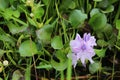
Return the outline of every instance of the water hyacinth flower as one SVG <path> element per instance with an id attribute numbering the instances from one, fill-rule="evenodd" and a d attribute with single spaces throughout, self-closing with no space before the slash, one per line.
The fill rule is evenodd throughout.
<path id="1" fill-rule="evenodd" d="M 81 60 L 82 65 L 85 66 L 85 61 L 86 59 L 90 61 L 90 63 L 94 63 L 94 60 L 93 62 L 92 58 L 95 54 L 93 47 L 97 45 L 96 42 L 96 40 L 93 35 L 92 37 L 89 32 L 88 34 L 86 33 L 85 32 L 82 39 L 81 37 L 78 33 L 76 36 L 75 40 L 71 40 L 70 42 L 70 46 L 72 51 L 72 57 L 71 55 L 72 59 L 72 64 L 74 67 L 75 69 L 78 60 Z M 68 56 L 69 58 L 69 55 Z"/>

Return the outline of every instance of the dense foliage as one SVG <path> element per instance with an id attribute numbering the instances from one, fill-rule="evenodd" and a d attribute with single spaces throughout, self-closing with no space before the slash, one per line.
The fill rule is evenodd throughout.
<path id="1" fill-rule="evenodd" d="M 69 80 L 76 79 L 96 79 L 107 80 L 111 79 L 111 80 L 120 78 L 120 40 L 120 0 L 0 0 L 0 80 L 41 80 L 54 79 L 58 80 L 59 79 L 63 80 L 65 79 Z M 67 55 L 72 53 L 70 45 L 70 41 L 75 39 L 77 33 L 81 35 L 82 38 L 84 33 L 89 33 L 96 38 L 97 45 L 94 47 L 95 55 L 92 59 L 94 60 L 94 64 L 90 64 L 88 60 L 85 61 L 86 67 L 83 66 L 79 60 L 75 68 L 72 65 L 72 60 Z"/>

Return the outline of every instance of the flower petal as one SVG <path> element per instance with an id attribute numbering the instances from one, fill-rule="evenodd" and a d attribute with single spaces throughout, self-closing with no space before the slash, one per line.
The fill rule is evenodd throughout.
<path id="1" fill-rule="evenodd" d="M 96 46 L 96 40 L 93 35 L 92 37 L 89 32 L 88 35 L 86 32 L 83 37 L 84 41 L 90 46 L 92 46 L 90 47 Z"/>
<path id="2" fill-rule="evenodd" d="M 78 41 L 83 39 L 81 37 L 77 32 L 75 40 L 79 40 Z"/>
<path id="3" fill-rule="evenodd" d="M 67 56 L 67 57 L 72 59 L 72 64 L 74 68 L 76 67 L 77 63 L 77 55 L 74 53 L 71 54 L 70 52 Z"/>
<path id="4" fill-rule="evenodd" d="M 93 64 L 94 62 L 92 58 L 89 58 L 90 63 Z"/>
<path id="5" fill-rule="evenodd" d="M 97 45 L 96 42 L 96 38 L 95 40 L 94 36 L 91 36 L 88 42 L 86 43 L 89 43 L 90 47 L 91 45 L 92 47 Z"/>
<path id="6" fill-rule="evenodd" d="M 74 53 L 72 56 L 72 63 L 75 69 L 77 62 L 77 57 Z"/>
<path id="7" fill-rule="evenodd" d="M 80 45 L 81 45 L 79 41 L 75 40 L 71 40 L 73 41 L 70 41 L 70 45 L 72 50 L 72 52 L 77 53 L 78 53 L 80 49 Z"/>
<path id="8" fill-rule="evenodd" d="M 85 61 L 85 57 L 83 55 L 80 59 L 83 66 L 86 67 Z"/>
<path id="9" fill-rule="evenodd" d="M 90 36 L 90 32 L 89 34 L 85 33 L 83 37 L 83 38 L 85 42 L 89 41 L 91 34 Z"/>

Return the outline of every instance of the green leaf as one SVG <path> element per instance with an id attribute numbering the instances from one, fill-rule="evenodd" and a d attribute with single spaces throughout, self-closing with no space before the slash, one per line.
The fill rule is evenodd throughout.
<path id="1" fill-rule="evenodd" d="M 1 49 L 0 50 L 0 60 L 1 58 L 6 51 L 5 51 Z"/>
<path id="2" fill-rule="evenodd" d="M 15 42 L 16 42 L 14 38 L 8 34 L 4 32 L 4 31 L 1 27 L 0 30 L 0 39 L 1 41 L 10 43 L 12 46 L 15 46 Z"/>
<path id="3" fill-rule="evenodd" d="M 32 19 L 28 17 L 27 18 L 28 20 L 31 25 L 36 26 L 37 26 L 35 21 Z"/>
<path id="4" fill-rule="evenodd" d="M 76 6 L 74 1 L 71 1 L 69 5 L 70 10 L 71 9 L 74 9 Z"/>
<path id="5" fill-rule="evenodd" d="M 103 47 L 108 46 L 108 42 L 104 41 L 106 40 L 100 39 L 98 41 L 97 39 L 97 44 L 101 47 Z"/>
<path id="6" fill-rule="evenodd" d="M 101 32 L 97 32 L 97 37 L 100 39 L 104 39 L 104 34 Z"/>
<path id="7" fill-rule="evenodd" d="M 4 18 L 8 20 L 11 19 L 12 19 L 13 16 L 17 18 L 21 17 L 20 16 L 20 12 L 18 10 L 14 10 L 10 8 L 8 8 L 4 10 L 3 14 Z"/>
<path id="8" fill-rule="evenodd" d="M 107 23 L 107 19 L 105 15 L 106 14 L 98 13 L 94 15 L 90 18 L 89 23 L 91 27 L 92 27 L 94 31 L 102 31 L 102 30 L 106 24 Z"/>
<path id="9" fill-rule="evenodd" d="M 89 65 L 89 70 L 91 74 L 93 74 L 97 72 L 97 71 L 101 69 L 101 65 L 100 62 L 96 62 L 94 63 Z"/>
<path id="10" fill-rule="evenodd" d="M 92 8 L 92 4 L 88 3 L 87 6 L 87 12 L 86 10 L 87 14 L 88 14 Z"/>
<path id="11" fill-rule="evenodd" d="M 66 64 L 68 64 L 68 60 L 65 55 L 65 53 L 61 50 L 57 51 L 56 50 L 55 56 L 59 61 L 58 63 L 55 59 L 54 61 L 54 58 L 51 59 L 51 63 L 52 67 L 56 69 L 57 70 L 62 71 L 60 70 L 65 70 L 66 69 L 68 65 Z"/>
<path id="12" fill-rule="evenodd" d="M 47 25 L 45 25 L 40 29 L 36 31 L 36 36 L 37 34 L 38 40 L 39 38 L 42 42 L 48 44 L 46 43 L 50 43 L 52 31 L 53 31 L 53 26 L 49 24 Z"/>
<path id="13" fill-rule="evenodd" d="M 67 67 L 66 63 L 67 65 L 68 63 L 68 61 L 67 60 L 63 62 L 57 63 L 59 62 L 57 62 L 52 59 L 51 61 L 52 67 L 59 71 L 65 70 Z"/>
<path id="14" fill-rule="evenodd" d="M 1 78 L 0 76 L 0 80 L 4 80 Z"/>
<path id="15" fill-rule="evenodd" d="M 20 12 L 17 10 L 15 11 L 13 11 L 13 16 L 17 18 L 21 17 L 20 16 Z"/>
<path id="16" fill-rule="evenodd" d="M 98 8 L 93 8 L 95 9 L 92 9 L 90 13 L 90 17 L 91 17 L 96 14 L 100 12 Z"/>
<path id="17" fill-rule="evenodd" d="M 9 1 L 7 0 L 0 0 L 0 10 L 3 10 L 9 6 Z"/>
<path id="18" fill-rule="evenodd" d="M 49 0 L 42 0 L 45 5 L 47 5 L 51 2 Z"/>
<path id="19" fill-rule="evenodd" d="M 32 13 L 33 13 L 35 18 L 41 18 L 44 14 L 44 9 L 39 5 L 40 6 L 36 5 L 33 10 Z"/>
<path id="20" fill-rule="evenodd" d="M 104 49 L 94 49 L 96 54 L 97 54 L 98 57 L 105 57 L 105 53 L 107 49 L 106 48 Z"/>
<path id="21" fill-rule="evenodd" d="M 14 71 L 12 76 L 12 80 L 20 80 L 21 77 L 23 77 L 22 73 L 18 70 L 17 70 L 15 71 Z"/>
<path id="22" fill-rule="evenodd" d="M 7 8 L 7 10 L 6 8 L 3 14 L 4 18 L 8 20 L 11 19 L 11 18 L 13 14 L 13 10 L 11 8 Z"/>
<path id="23" fill-rule="evenodd" d="M 119 34 L 116 38 L 116 34 L 115 33 L 111 34 L 111 35 L 108 42 L 110 48 L 114 46 L 116 43 L 117 38 L 120 37 L 120 36 Z"/>
<path id="24" fill-rule="evenodd" d="M 87 15 L 81 12 L 83 11 L 80 10 L 75 10 L 71 12 L 69 19 L 70 22 L 73 27 L 77 27 L 78 25 L 83 23 L 85 20 L 86 18 L 87 20 Z"/>
<path id="25" fill-rule="evenodd" d="M 72 2 L 72 0 L 66 0 L 62 1 L 62 2 L 60 6 L 60 10 L 67 10 L 71 4 Z M 68 5 L 68 3 L 69 3 L 69 4 Z"/>
<path id="26" fill-rule="evenodd" d="M 112 25 L 107 23 L 104 28 L 103 31 L 104 33 L 107 37 L 108 39 L 113 33 L 113 29 Z"/>
<path id="27" fill-rule="evenodd" d="M 12 45 L 10 46 L 15 46 L 15 40 L 13 40 L 11 36 L 7 35 L 0 35 L 0 40 L 4 42 L 8 42 L 8 43 Z"/>
<path id="28" fill-rule="evenodd" d="M 104 10 L 100 10 L 104 13 L 108 13 L 114 11 L 114 7 L 115 6 L 111 5 L 109 6 Z"/>
<path id="29" fill-rule="evenodd" d="M 22 43 L 19 48 L 20 55 L 23 57 L 28 57 L 26 56 L 30 57 L 28 56 L 34 56 L 32 55 L 37 54 L 37 49 L 36 45 L 33 41 L 29 40 L 27 40 L 23 42 Z"/>
<path id="30" fill-rule="evenodd" d="M 106 9 L 110 4 L 109 0 L 103 0 L 100 2 L 99 3 L 97 6 L 103 9 Z"/>
<path id="31" fill-rule="evenodd" d="M 23 25 L 24 26 L 28 26 L 28 23 L 25 22 L 15 17 L 12 17 L 13 20 Z"/>
<path id="32" fill-rule="evenodd" d="M 55 49 L 59 49 L 63 48 L 62 38 L 60 36 L 56 36 L 52 39 L 51 46 Z"/>
<path id="33" fill-rule="evenodd" d="M 116 23 L 116 27 L 119 31 L 120 29 L 120 20 L 117 20 Z"/>
<path id="34" fill-rule="evenodd" d="M 7 25 L 11 33 L 14 34 L 22 32 L 27 29 L 27 26 L 22 26 L 20 27 L 16 24 L 11 23 L 13 22 L 8 22 Z"/>
<path id="35" fill-rule="evenodd" d="M 118 31 L 117 39 L 120 39 L 120 31 Z"/>
<path id="36" fill-rule="evenodd" d="M 112 4 L 120 0 L 110 0 L 108 1 Z"/>

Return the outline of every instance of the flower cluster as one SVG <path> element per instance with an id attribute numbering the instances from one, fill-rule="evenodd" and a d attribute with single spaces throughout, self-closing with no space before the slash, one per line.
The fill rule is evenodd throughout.
<path id="1" fill-rule="evenodd" d="M 78 60 L 81 60 L 81 64 L 82 62 L 83 66 L 87 66 L 85 64 L 85 61 L 86 59 L 90 61 L 90 63 L 94 63 L 94 60 L 93 62 L 92 58 L 95 54 L 93 47 L 96 46 L 96 40 L 93 35 L 92 37 L 89 32 L 88 35 L 86 32 L 83 36 L 83 38 L 81 38 L 81 37 L 78 33 L 76 36 L 75 40 L 71 40 L 70 42 L 70 46 L 72 51 L 72 63 L 75 69 Z M 69 55 L 68 56 L 69 58 Z"/>

